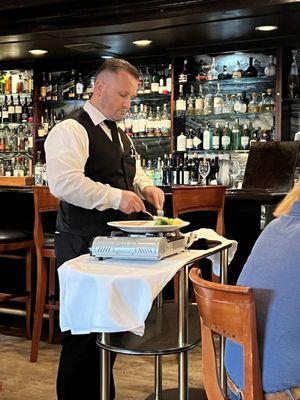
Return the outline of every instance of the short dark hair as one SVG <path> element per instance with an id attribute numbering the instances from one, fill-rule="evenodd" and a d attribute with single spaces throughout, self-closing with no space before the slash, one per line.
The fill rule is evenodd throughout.
<path id="1" fill-rule="evenodd" d="M 125 60 L 123 59 L 113 58 L 105 61 L 99 68 L 96 72 L 96 78 L 103 71 L 107 70 L 115 73 L 121 70 L 127 71 L 131 75 L 138 80 L 139 78 L 139 73 L 137 69 L 131 64 Z"/>

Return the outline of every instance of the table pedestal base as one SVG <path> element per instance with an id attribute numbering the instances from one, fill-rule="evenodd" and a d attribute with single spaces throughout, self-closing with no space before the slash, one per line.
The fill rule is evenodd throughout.
<path id="1" fill-rule="evenodd" d="M 189 400 L 207 400 L 207 397 L 204 389 L 198 389 L 192 388 L 190 389 L 189 390 Z M 158 400 L 178 400 L 178 389 L 169 389 L 167 390 L 163 390 L 162 393 L 162 398 Z M 154 394 L 151 394 L 151 395 L 145 398 L 145 400 L 156 400 Z"/>

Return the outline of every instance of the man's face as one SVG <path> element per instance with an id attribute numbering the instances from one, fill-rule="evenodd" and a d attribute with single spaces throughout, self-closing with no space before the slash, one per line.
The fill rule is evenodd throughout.
<path id="1" fill-rule="evenodd" d="M 126 71 L 121 70 L 116 73 L 113 73 L 109 71 L 103 71 L 99 76 L 96 82 L 93 95 L 90 102 L 99 110 L 100 110 L 105 117 L 114 121 L 119 121 L 123 119 L 130 108 L 132 97 L 137 96 L 138 80 L 136 79 Z"/>

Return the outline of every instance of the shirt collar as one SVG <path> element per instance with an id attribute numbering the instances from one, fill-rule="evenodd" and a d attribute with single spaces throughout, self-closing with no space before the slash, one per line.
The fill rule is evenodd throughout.
<path id="1" fill-rule="evenodd" d="M 91 119 L 95 126 L 101 124 L 106 118 L 99 110 L 90 103 L 90 101 L 88 101 L 84 104 L 83 108 L 89 115 Z"/>
<path id="2" fill-rule="evenodd" d="M 290 214 L 295 214 L 300 215 L 300 201 L 296 201 L 296 203 L 295 201 L 291 209 Z"/>

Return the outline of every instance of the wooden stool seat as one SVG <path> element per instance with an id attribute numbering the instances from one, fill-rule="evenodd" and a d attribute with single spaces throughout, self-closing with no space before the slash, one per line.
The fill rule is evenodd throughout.
<path id="1" fill-rule="evenodd" d="M 31 336 L 31 302 L 32 294 L 31 279 L 33 263 L 33 244 L 32 235 L 21 230 L 6 228 L 0 228 L 0 258 L 19 260 L 25 261 L 26 279 L 24 290 L 13 293 L 0 293 L 0 302 L 14 301 L 26 303 L 26 335 L 29 339 Z"/>

